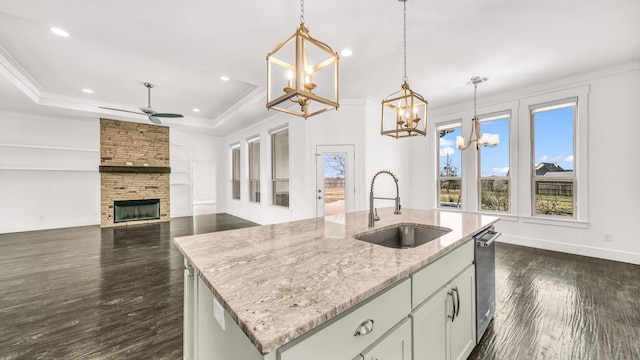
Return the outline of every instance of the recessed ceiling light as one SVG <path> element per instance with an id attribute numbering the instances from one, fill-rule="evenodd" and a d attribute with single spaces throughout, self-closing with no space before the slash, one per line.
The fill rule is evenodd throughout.
<path id="1" fill-rule="evenodd" d="M 50 28 L 50 30 L 55 34 L 62 37 L 70 37 L 70 34 L 66 31 L 60 28 L 54 27 Z"/>
<path id="2" fill-rule="evenodd" d="M 348 57 L 352 55 L 352 50 L 348 49 L 343 49 L 342 51 L 341 49 L 340 55 L 344 57 Z"/>
<path id="3" fill-rule="evenodd" d="M 92 94 L 93 94 L 93 90 L 87 88 L 83 88 L 82 91 L 83 93 Z"/>
<path id="4" fill-rule="evenodd" d="M 196 108 L 194 108 L 193 111 L 196 112 L 200 112 L 200 109 Z"/>
<path id="5" fill-rule="evenodd" d="M 224 81 L 228 81 L 231 79 L 227 76 L 222 75 L 221 77 L 220 75 L 220 80 Z"/>

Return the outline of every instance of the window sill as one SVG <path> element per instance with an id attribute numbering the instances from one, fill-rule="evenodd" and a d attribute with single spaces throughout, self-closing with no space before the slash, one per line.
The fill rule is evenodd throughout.
<path id="1" fill-rule="evenodd" d="M 528 223 L 547 225 L 567 227 L 586 229 L 589 225 L 589 221 L 585 221 L 577 220 L 544 218 L 538 217 L 523 216 L 521 218 L 523 222 Z"/>
<path id="2" fill-rule="evenodd" d="M 502 220 L 516 222 L 520 219 L 517 215 L 506 213 L 495 212 L 479 211 L 478 214 L 483 215 L 499 217 Z"/>

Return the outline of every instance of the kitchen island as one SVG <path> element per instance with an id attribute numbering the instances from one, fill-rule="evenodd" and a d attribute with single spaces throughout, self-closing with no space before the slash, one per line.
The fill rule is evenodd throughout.
<path id="1" fill-rule="evenodd" d="M 178 238 L 173 240 L 185 257 L 185 359 L 265 359 L 272 360 L 327 358 L 362 359 L 375 343 L 400 339 L 403 354 L 411 347 L 411 324 L 417 311 L 465 269 L 473 281 L 473 253 L 472 236 L 494 224 L 499 218 L 490 216 L 428 210 L 402 209 L 402 215 L 393 215 L 393 208 L 378 209 L 381 220 L 372 228 L 367 228 L 368 212 L 364 211 L 346 214 L 341 218 L 319 218 Z M 409 249 L 394 249 L 357 240 L 354 235 L 382 230 L 400 223 L 414 224 L 451 229 L 447 234 L 421 246 Z M 444 312 L 464 298 L 456 287 L 455 293 L 450 300 L 444 295 Z M 468 289 L 467 313 L 463 319 L 474 319 L 473 289 Z M 471 330 L 473 345 L 467 339 L 464 352 L 469 352 L 475 345 L 475 330 Z M 340 334 L 349 331 L 347 339 Z M 468 279 L 461 283 L 467 287 Z"/>

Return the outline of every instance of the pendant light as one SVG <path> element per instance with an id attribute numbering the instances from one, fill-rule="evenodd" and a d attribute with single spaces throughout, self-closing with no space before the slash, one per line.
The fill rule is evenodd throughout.
<path id="1" fill-rule="evenodd" d="M 428 102 L 419 94 L 410 89 L 407 76 L 407 21 L 406 0 L 397 0 L 403 3 L 404 13 L 404 70 L 403 83 L 400 91 L 390 94 L 387 98 L 382 101 L 382 109 L 381 134 L 393 137 L 397 139 L 399 138 L 426 135 L 427 110 Z"/>
<path id="2" fill-rule="evenodd" d="M 338 96 L 338 66 L 339 56 L 326 44 L 311 37 L 304 21 L 304 0 L 301 0 L 300 26 L 295 33 L 267 54 L 267 108 L 281 111 L 306 118 L 339 107 Z"/>
<path id="3" fill-rule="evenodd" d="M 499 134 L 492 134 L 486 133 L 482 134 L 480 131 L 480 123 L 477 114 L 477 107 L 476 103 L 477 91 L 477 85 L 488 80 L 488 78 L 484 77 L 475 76 L 471 78 L 471 82 L 474 86 L 474 116 L 472 119 L 472 127 L 470 135 L 466 142 L 463 136 L 456 136 L 456 144 L 459 150 L 466 150 L 474 142 L 477 150 L 481 147 L 496 147 L 499 143 Z"/>

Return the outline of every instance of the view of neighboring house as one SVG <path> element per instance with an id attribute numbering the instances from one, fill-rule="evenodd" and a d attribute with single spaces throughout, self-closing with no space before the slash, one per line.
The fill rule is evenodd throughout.
<path id="1" fill-rule="evenodd" d="M 573 170 L 566 170 L 561 167 L 556 163 L 550 163 L 542 162 L 535 166 L 536 176 L 545 176 L 550 173 L 554 176 L 561 176 L 565 174 L 558 174 L 561 173 L 565 173 L 569 176 L 573 175 Z"/>

